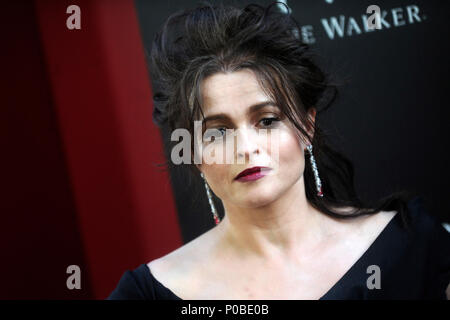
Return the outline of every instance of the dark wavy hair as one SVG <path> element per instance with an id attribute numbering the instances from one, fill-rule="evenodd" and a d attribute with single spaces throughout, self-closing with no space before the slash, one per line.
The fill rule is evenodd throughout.
<path id="1" fill-rule="evenodd" d="M 221 4 L 215 6 L 204 1 L 199 7 L 180 11 L 171 15 L 154 38 L 150 54 L 150 70 L 154 85 L 154 102 L 153 121 L 160 127 L 167 124 L 170 130 L 185 128 L 193 135 L 193 121 L 203 116 L 201 86 L 202 81 L 213 74 L 237 71 L 245 68 L 253 71 L 265 93 L 275 101 L 282 112 L 295 126 L 301 134 L 301 138 L 312 144 L 318 170 L 322 181 L 323 197 L 317 195 L 313 172 L 310 166 L 305 166 L 304 175 L 306 196 L 311 205 L 325 214 L 337 218 L 347 218 L 368 214 L 376 213 L 382 210 L 397 210 L 407 226 L 407 203 L 414 195 L 407 191 L 400 191 L 371 203 L 362 201 L 356 194 L 354 183 L 354 170 L 351 161 L 341 153 L 332 148 L 317 120 L 322 112 L 328 109 L 334 102 L 338 94 L 337 86 L 330 75 L 324 73 L 313 60 L 314 56 L 310 47 L 298 37 L 299 25 L 289 13 L 284 13 L 277 9 L 281 2 L 275 2 L 266 7 L 255 4 L 251 4 L 242 9 Z M 315 124 L 306 115 L 309 108 L 315 108 L 317 112 Z M 304 128 L 313 128 L 314 134 L 312 138 L 305 132 Z M 350 212 L 338 209 L 349 206 L 356 209 Z M 197 167 L 193 164 L 188 166 L 199 175 Z"/>

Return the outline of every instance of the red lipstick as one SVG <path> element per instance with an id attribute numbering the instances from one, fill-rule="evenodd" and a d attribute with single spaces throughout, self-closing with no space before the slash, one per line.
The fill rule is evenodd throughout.
<path id="1" fill-rule="evenodd" d="M 262 167 L 259 166 L 255 167 L 249 168 L 239 173 L 235 178 L 235 180 L 242 182 L 258 180 L 268 174 L 268 173 L 271 169 L 267 167 Z"/>

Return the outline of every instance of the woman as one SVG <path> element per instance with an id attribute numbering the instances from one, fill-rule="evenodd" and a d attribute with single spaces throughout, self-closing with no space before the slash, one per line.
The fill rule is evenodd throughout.
<path id="1" fill-rule="evenodd" d="M 328 108 L 336 98 L 336 87 L 314 62 L 309 48 L 297 36 L 298 25 L 292 17 L 278 11 L 276 3 L 266 8 L 252 4 L 244 8 L 204 6 L 171 15 L 152 44 L 151 63 L 152 78 L 158 80 L 161 90 L 155 96 L 154 120 L 160 125 L 167 121 L 171 130 L 186 128 L 194 136 L 194 120 L 202 121 L 202 133 L 215 132 L 215 137 L 192 146 L 191 160 L 194 160 L 194 148 L 207 148 L 219 157 L 232 150 L 232 162 L 219 164 L 206 162 L 203 154 L 202 162 L 189 164 L 194 173 L 203 177 L 217 226 L 173 252 L 126 272 L 108 299 L 409 299 L 432 298 L 445 299 L 445 291 L 450 280 L 450 237 L 440 223 L 427 213 L 418 198 L 411 200 L 409 193 L 397 193 L 370 205 L 357 198 L 353 183 L 353 167 L 349 160 L 331 148 L 316 119 L 318 113 Z M 220 222 L 211 197 L 211 190 L 222 202 L 225 214 Z M 267 143 L 266 136 L 258 134 L 259 129 L 268 129 L 268 135 L 277 137 L 276 143 Z M 224 141 L 239 141 L 231 148 L 225 148 Z"/>

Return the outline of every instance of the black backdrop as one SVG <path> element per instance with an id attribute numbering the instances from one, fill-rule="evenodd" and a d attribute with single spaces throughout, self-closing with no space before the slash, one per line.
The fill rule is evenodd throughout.
<path id="1" fill-rule="evenodd" d="M 355 165 L 355 181 L 358 193 L 364 199 L 377 199 L 394 191 L 406 189 L 422 195 L 429 210 L 445 221 L 450 221 L 450 205 L 448 199 L 449 164 L 448 141 L 449 116 L 447 95 L 450 91 L 449 70 L 449 29 L 447 17 L 450 11 L 450 2 L 442 0 L 390 1 L 380 0 L 376 2 L 359 0 L 303 0 L 287 2 L 294 16 L 301 26 L 303 39 L 311 45 L 325 71 L 333 73 L 347 83 L 340 89 L 340 97 L 330 109 L 316 118 L 333 137 L 334 146 L 348 155 Z M 171 168 L 171 178 L 184 242 L 188 242 L 213 226 L 213 221 L 200 178 L 193 180 L 198 189 L 188 187 L 188 179 L 183 168 Z M 149 52 L 154 34 L 170 14 L 180 9 L 196 6 L 200 1 L 155 1 L 135 0 L 144 46 Z M 362 22 L 362 16 L 370 4 L 377 4 L 382 11 L 383 22 L 382 29 L 366 32 Z M 241 7 L 249 3 L 268 4 L 273 1 L 221 1 Z M 167 153 L 168 129 L 162 128 Z M 216 201 L 219 212 L 223 216 L 223 207 Z M 336 24 L 344 28 L 333 29 Z M 158 79 L 151 79 L 154 86 Z M 199 201 L 193 201 L 198 195 Z"/>

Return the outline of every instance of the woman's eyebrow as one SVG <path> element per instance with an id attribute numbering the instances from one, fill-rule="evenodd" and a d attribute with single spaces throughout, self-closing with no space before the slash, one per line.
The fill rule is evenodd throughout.
<path id="1" fill-rule="evenodd" d="M 255 104 L 249 107 L 246 114 L 250 114 L 255 112 L 265 107 L 270 106 L 276 106 L 276 104 L 272 101 L 263 101 L 263 102 Z M 209 116 L 208 116 L 204 118 L 203 123 L 205 123 L 208 121 L 225 119 L 229 119 L 229 117 L 224 113 L 221 113 Z"/>

